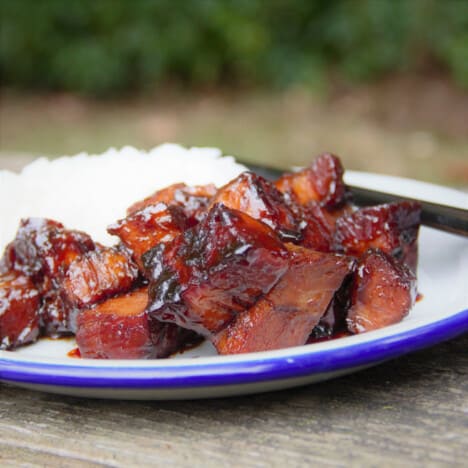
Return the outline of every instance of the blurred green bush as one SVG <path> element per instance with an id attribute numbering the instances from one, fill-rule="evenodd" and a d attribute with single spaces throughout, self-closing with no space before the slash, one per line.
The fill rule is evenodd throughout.
<path id="1" fill-rule="evenodd" d="M 173 82 L 182 86 L 227 84 L 238 85 L 285 86 L 296 83 L 312 87 L 323 87 L 331 73 L 352 81 L 370 80 L 389 72 L 418 70 L 429 63 L 448 71 L 458 83 L 468 87 L 468 1 L 464 0 L 212 0 L 29 0 L 0 0 L 0 71 L 4 85 L 28 88 L 62 89 L 98 95 L 112 94 L 124 90 L 154 88 L 157 84 Z"/>

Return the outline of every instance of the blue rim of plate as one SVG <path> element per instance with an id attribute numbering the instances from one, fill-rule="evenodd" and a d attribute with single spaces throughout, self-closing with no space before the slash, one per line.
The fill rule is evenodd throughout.
<path id="1" fill-rule="evenodd" d="M 369 365 L 383 361 L 451 339 L 468 331 L 468 308 L 448 317 L 404 331 L 361 343 L 316 351 L 313 344 L 307 345 L 299 352 L 284 350 L 280 356 L 268 356 L 268 352 L 246 355 L 233 359 L 210 358 L 203 363 L 197 363 L 198 359 L 194 358 L 190 364 L 178 364 L 176 360 L 170 361 L 164 360 L 165 365 L 156 364 L 142 367 L 127 364 L 121 365 L 94 366 L 54 363 L 47 363 L 18 360 L 0 359 L 0 380 L 10 382 L 71 387 L 92 388 L 134 389 L 174 389 L 248 384 L 276 380 L 297 378 L 315 374 L 330 373 L 349 368 Z M 175 365 L 166 365 L 172 361 Z"/>

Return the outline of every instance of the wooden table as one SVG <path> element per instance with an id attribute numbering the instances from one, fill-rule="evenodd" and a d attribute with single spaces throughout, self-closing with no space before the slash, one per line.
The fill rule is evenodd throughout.
<path id="1" fill-rule="evenodd" d="M 395 360 L 365 371 L 320 384 L 268 394 L 216 400 L 145 402 L 91 400 L 53 395 L 19 389 L 0 383 L 0 466 L 163 466 L 167 465 L 188 466 L 343 466 L 467 466 L 468 444 L 468 334 L 448 342 Z"/>
<path id="2" fill-rule="evenodd" d="M 451 341 L 349 376 L 310 386 L 273 393 L 217 400 L 142 402 L 91 400 L 46 394 L 0 385 L 0 466 L 148 466 L 152 465 L 203 466 L 403 466 L 465 466 L 468 449 L 468 334 Z"/>

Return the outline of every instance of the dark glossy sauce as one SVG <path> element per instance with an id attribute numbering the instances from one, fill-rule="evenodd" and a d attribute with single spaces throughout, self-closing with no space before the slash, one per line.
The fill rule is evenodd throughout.
<path id="1" fill-rule="evenodd" d="M 331 335 L 319 337 L 316 337 L 310 336 L 305 344 L 309 344 L 316 343 L 330 341 L 330 340 L 344 338 L 352 335 L 350 332 L 346 331 L 340 331 Z"/>
<path id="2" fill-rule="evenodd" d="M 196 339 L 188 342 L 183 345 L 179 350 L 172 354 L 170 355 L 173 356 L 184 353 L 186 352 L 196 348 L 202 344 L 205 340 L 203 337 L 198 338 L 200 339 Z"/>

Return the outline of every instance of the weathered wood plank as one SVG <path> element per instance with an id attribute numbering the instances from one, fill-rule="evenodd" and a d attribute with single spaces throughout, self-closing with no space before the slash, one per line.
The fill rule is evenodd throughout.
<path id="1" fill-rule="evenodd" d="M 0 448 L 2 467 L 9 461 L 15 465 L 36 466 L 148 466 L 158 464 L 185 466 L 300 466 L 313 463 L 328 466 L 361 465 L 464 466 L 468 445 L 468 334 L 455 340 L 347 377 L 302 388 L 267 394 L 227 399 L 174 402 L 137 402 L 90 400 L 37 393 L 4 385 L 0 386 Z"/>

